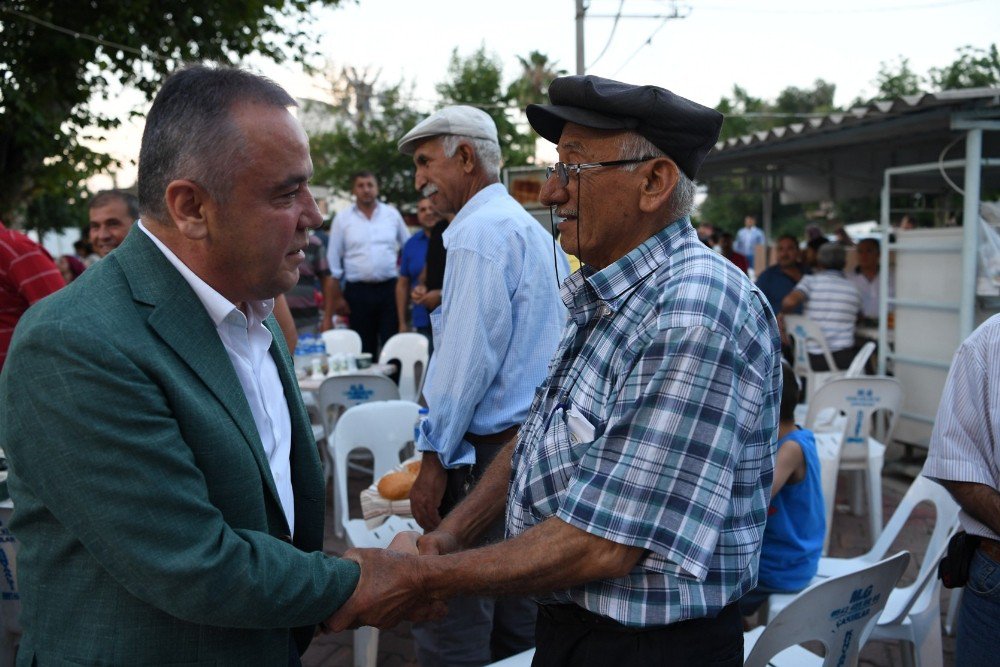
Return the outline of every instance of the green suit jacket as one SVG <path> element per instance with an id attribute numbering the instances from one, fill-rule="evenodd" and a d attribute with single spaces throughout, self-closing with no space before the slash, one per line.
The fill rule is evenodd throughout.
<path id="1" fill-rule="evenodd" d="M 67 288 L 38 303 L 20 320 L 0 382 L 0 442 L 11 464 L 9 487 L 16 510 L 10 526 L 19 540 L 18 573 L 24 634 L 17 664 L 60 665 L 287 665 L 292 636 L 303 651 L 315 627 L 347 599 L 357 583 L 358 565 L 322 554 L 325 487 L 316 449 L 284 340 L 272 317 L 266 322 L 274 338 L 271 349 L 285 392 L 292 423 L 291 465 L 296 523 L 292 539 L 245 394 L 213 324 L 191 287 L 137 226 L 122 245 Z"/>

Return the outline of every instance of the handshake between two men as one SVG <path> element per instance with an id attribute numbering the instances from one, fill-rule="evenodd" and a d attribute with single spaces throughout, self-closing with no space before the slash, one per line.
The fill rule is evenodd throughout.
<path id="1" fill-rule="evenodd" d="M 327 630 L 335 632 L 367 626 L 383 629 L 392 627 L 404 620 L 419 622 L 442 618 L 448 611 L 444 600 L 430 596 L 421 576 L 421 564 L 415 559 L 423 559 L 419 554 L 435 555 L 458 549 L 457 543 L 451 535 L 440 531 L 422 536 L 416 532 L 400 532 L 386 549 L 351 549 L 343 556 L 360 564 L 360 578 L 352 595 L 337 612 L 324 623 Z"/>

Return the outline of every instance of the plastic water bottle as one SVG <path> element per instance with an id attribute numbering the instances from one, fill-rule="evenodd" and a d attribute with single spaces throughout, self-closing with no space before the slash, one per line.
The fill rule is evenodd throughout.
<path id="1" fill-rule="evenodd" d="M 429 415 L 429 409 L 425 407 L 421 407 L 418 412 L 418 416 L 414 428 L 414 443 L 416 444 L 419 440 L 422 425 L 427 419 Z"/>
<path id="2" fill-rule="evenodd" d="M 297 372 L 308 370 L 309 366 L 307 344 L 301 335 L 297 344 L 294 353 L 294 367 Z"/>

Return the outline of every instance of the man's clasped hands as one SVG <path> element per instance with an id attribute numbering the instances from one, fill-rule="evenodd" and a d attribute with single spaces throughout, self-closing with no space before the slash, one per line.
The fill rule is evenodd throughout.
<path id="1" fill-rule="evenodd" d="M 360 564 L 360 577 L 353 595 L 323 624 L 328 631 L 336 632 L 366 626 L 383 629 L 392 627 L 404 620 L 418 622 L 442 618 L 448 612 L 444 599 L 436 599 L 428 590 L 426 575 L 429 560 L 422 556 L 447 554 L 459 550 L 457 540 L 448 532 L 438 530 L 424 535 L 410 531 L 398 533 L 386 549 L 366 548 L 348 550 L 343 557 Z"/>

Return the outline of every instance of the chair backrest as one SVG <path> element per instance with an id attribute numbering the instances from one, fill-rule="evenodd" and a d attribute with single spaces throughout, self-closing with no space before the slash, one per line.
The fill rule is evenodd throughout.
<path id="1" fill-rule="evenodd" d="M 758 638 L 745 662 L 745 667 L 765 667 L 772 658 L 786 648 L 811 640 L 819 641 L 825 648 L 824 667 L 838 665 L 850 667 L 857 664 L 860 649 L 873 630 L 893 588 L 907 567 L 910 555 L 904 551 L 884 560 L 853 572 L 821 581 L 802 592 L 770 622 Z"/>
<path id="2" fill-rule="evenodd" d="M 317 391 L 317 402 L 323 424 L 327 434 L 332 433 L 340 415 L 346 410 L 354 406 L 373 401 L 399 400 L 399 389 L 393 381 L 385 376 L 363 373 L 354 373 L 325 378 Z"/>
<path id="3" fill-rule="evenodd" d="M 333 437 L 328 445 L 334 464 L 334 491 L 337 495 L 337 504 L 340 509 L 342 525 L 346 526 L 349 519 L 349 507 L 347 497 L 347 458 L 351 451 L 361 448 L 371 451 L 374 459 L 373 473 L 376 480 L 400 464 L 400 451 L 412 440 L 414 426 L 421 406 L 409 401 L 390 400 L 371 402 L 348 408 L 337 422 Z"/>
<path id="4" fill-rule="evenodd" d="M 819 346 L 831 372 L 839 370 L 833 359 L 832 354 L 826 341 L 825 336 L 817 323 L 804 315 L 784 315 L 784 325 L 787 333 L 794 341 L 794 361 L 793 366 L 797 375 L 804 376 L 812 373 L 812 367 L 810 362 L 807 343 L 811 342 Z"/>
<path id="5" fill-rule="evenodd" d="M 321 333 L 327 355 L 342 353 L 352 355 L 359 355 L 362 351 L 362 341 L 359 334 L 355 331 L 350 329 L 331 329 Z"/>
<path id="6" fill-rule="evenodd" d="M 816 432 L 820 414 L 832 409 L 845 415 L 843 446 L 855 443 L 862 443 L 866 446 L 870 436 L 873 413 L 886 410 L 889 414 L 888 428 L 882 438 L 885 443 L 890 440 L 902 403 L 902 387 L 896 379 L 884 376 L 864 376 L 859 378 L 839 378 L 831 380 L 819 388 L 810 398 L 805 423 L 805 427 Z"/>
<path id="7" fill-rule="evenodd" d="M 429 341 L 424 335 L 417 333 L 399 333 L 389 338 L 382 347 L 379 359 L 379 364 L 387 364 L 396 359 L 400 364 L 399 390 L 401 398 L 405 400 L 417 401 L 429 358 Z"/>
<path id="8" fill-rule="evenodd" d="M 885 556 L 901 533 L 907 521 L 921 503 L 930 502 L 935 508 L 935 523 L 926 547 L 924 560 L 914 582 L 909 586 L 901 588 L 886 613 L 882 623 L 892 623 L 901 621 L 928 582 L 936 572 L 936 566 L 958 524 L 960 507 L 945 488 L 926 477 L 918 476 L 911 485 L 883 530 L 864 558 L 872 562 Z"/>
<path id="9" fill-rule="evenodd" d="M 826 524 L 823 549 L 824 556 L 828 551 L 832 529 L 836 490 L 843 436 L 841 433 L 818 432 L 814 435 L 820 467 L 821 486 L 824 502 L 824 512 Z"/>
<path id="10" fill-rule="evenodd" d="M 876 348 L 876 342 L 869 341 L 862 346 L 855 356 L 845 373 L 844 377 L 851 378 L 861 377 L 864 373 L 865 368 L 868 361 Z"/>

